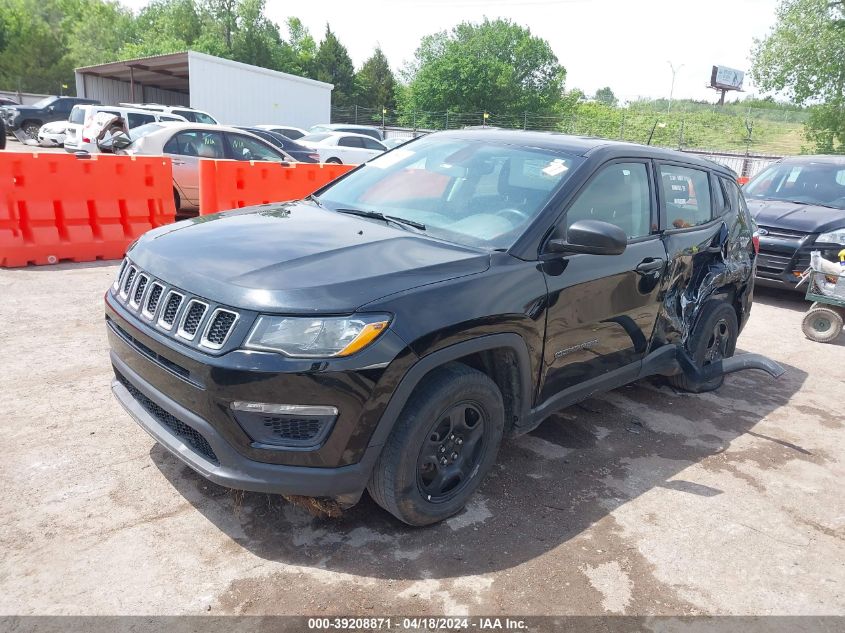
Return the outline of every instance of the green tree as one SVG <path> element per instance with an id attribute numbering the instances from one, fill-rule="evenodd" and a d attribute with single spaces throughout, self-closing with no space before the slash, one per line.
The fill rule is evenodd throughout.
<path id="1" fill-rule="evenodd" d="M 415 61 L 404 71 L 409 88 L 403 92 L 403 109 L 462 112 L 487 111 L 495 113 L 554 112 L 560 104 L 566 73 L 546 40 L 531 35 L 530 30 L 505 19 L 485 20 L 479 24 L 462 23 L 449 32 L 444 31 L 424 37 L 415 55 Z"/>
<path id="2" fill-rule="evenodd" d="M 355 88 L 357 104 L 367 108 L 378 109 L 386 108 L 390 110 L 395 109 L 395 91 L 396 81 L 387 59 L 380 47 L 377 47 L 372 55 L 355 75 Z"/>
<path id="3" fill-rule="evenodd" d="M 80 0 L 73 11 L 66 14 L 62 24 L 66 39 L 66 49 L 65 60 L 72 68 L 113 61 L 119 57 L 119 52 L 126 42 L 132 39 L 134 32 L 134 16 L 128 9 L 115 0 Z"/>
<path id="4" fill-rule="evenodd" d="M 67 58 L 66 34 L 61 27 L 66 14 L 59 0 L 0 0 L 0 20 L 4 43 L 0 49 L 0 86 L 27 92 L 57 93 L 63 89 L 62 85 L 73 86 L 73 65 Z"/>
<path id="5" fill-rule="evenodd" d="M 807 138 L 816 144 L 816 151 L 845 152 L 845 0 L 782 0 L 777 12 L 777 21 L 771 32 L 762 40 L 758 40 L 753 51 L 752 78 L 765 91 L 778 91 L 786 94 L 797 104 L 817 104 L 812 109 L 806 132 Z"/>
<path id="6" fill-rule="evenodd" d="M 618 103 L 618 100 L 614 93 L 610 87 L 605 87 L 596 91 L 595 96 L 595 100 L 598 102 L 611 107 L 615 107 Z"/>
<path id="7" fill-rule="evenodd" d="M 124 59 L 183 51 L 193 48 L 208 53 L 208 46 L 197 46 L 197 41 L 205 32 L 201 10 L 194 0 L 155 0 L 141 10 L 135 21 L 134 30 L 135 36 L 125 43 L 118 56 Z"/>
<path id="8" fill-rule="evenodd" d="M 282 43 L 282 71 L 301 76 L 314 78 L 315 73 L 314 62 L 317 52 L 317 46 L 315 40 L 299 18 L 289 17 L 286 23 L 288 34 L 287 41 Z"/>
<path id="9" fill-rule="evenodd" d="M 354 104 L 354 68 L 347 50 L 340 42 L 327 24 L 325 37 L 320 44 L 314 60 L 314 76 L 318 80 L 334 84 L 334 89 L 332 93 L 332 104 L 336 106 L 348 106 Z"/>
<path id="10" fill-rule="evenodd" d="M 279 70 L 282 66 L 281 52 L 282 44 L 277 25 L 264 16 L 265 0 L 241 0 L 237 7 L 237 29 L 233 35 L 232 44 L 233 58 L 238 61 L 263 67 Z"/>

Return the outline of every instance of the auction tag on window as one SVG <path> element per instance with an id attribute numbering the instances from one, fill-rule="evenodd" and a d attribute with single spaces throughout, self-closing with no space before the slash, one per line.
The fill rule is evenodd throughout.
<path id="1" fill-rule="evenodd" d="M 553 177 L 557 176 L 563 173 L 568 170 L 568 167 L 562 159 L 554 159 L 541 171 L 548 176 Z"/>

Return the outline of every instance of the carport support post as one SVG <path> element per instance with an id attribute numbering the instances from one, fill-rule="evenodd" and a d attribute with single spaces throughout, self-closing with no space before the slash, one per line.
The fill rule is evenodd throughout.
<path id="1" fill-rule="evenodd" d="M 135 96 L 134 69 L 133 66 L 129 66 L 130 76 L 130 100 L 133 104 L 136 101 Z"/>

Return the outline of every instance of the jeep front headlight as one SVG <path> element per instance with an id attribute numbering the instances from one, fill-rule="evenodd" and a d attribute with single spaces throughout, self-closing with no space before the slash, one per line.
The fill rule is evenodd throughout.
<path id="1" fill-rule="evenodd" d="M 345 317 L 286 317 L 267 315 L 260 315 L 246 340 L 245 347 L 249 349 L 277 352 L 293 357 L 319 358 L 348 356 L 367 347 L 379 337 L 388 327 L 390 320 L 389 315 L 379 314 L 365 314 Z"/>

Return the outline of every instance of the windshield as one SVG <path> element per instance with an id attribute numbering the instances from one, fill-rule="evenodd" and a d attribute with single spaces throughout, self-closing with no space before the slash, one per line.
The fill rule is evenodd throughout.
<path id="1" fill-rule="evenodd" d="M 820 162 L 808 162 L 806 163 L 782 163 L 771 166 L 762 172 L 747 184 L 744 189 L 746 197 L 752 199 L 775 200 L 834 207 L 838 209 L 845 209 L 845 164 L 839 164 Z"/>
<path id="2" fill-rule="evenodd" d="M 204 124 L 209 124 L 214 125 L 218 122 L 210 116 L 204 113 L 200 112 L 195 112 L 194 117 L 196 122 Z"/>
<path id="3" fill-rule="evenodd" d="M 54 96 L 49 96 L 37 101 L 29 107 L 40 109 L 45 108 L 58 99 L 58 97 Z"/>
<path id="4" fill-rule="evenodd" d="M 142 137 L 166 127 L 160 123 L 149 123 L 134 128 L 130 130 L 128 136 L 133 142 Z"/>
<path id="5" fill-rule="evenodd" d="M 332 209 L 351 209 L 382 213 L 425 225 L 427 233 L 459 244 L 494 249 L 505 249 L 510 247 L 542 209 L 580 161 L 577 157 L 552 150 L 519 147 L 483 141 L 432 136 L 414 142 L 373 159 L 358 170 L 322 191 L 318 202 Z"/>

